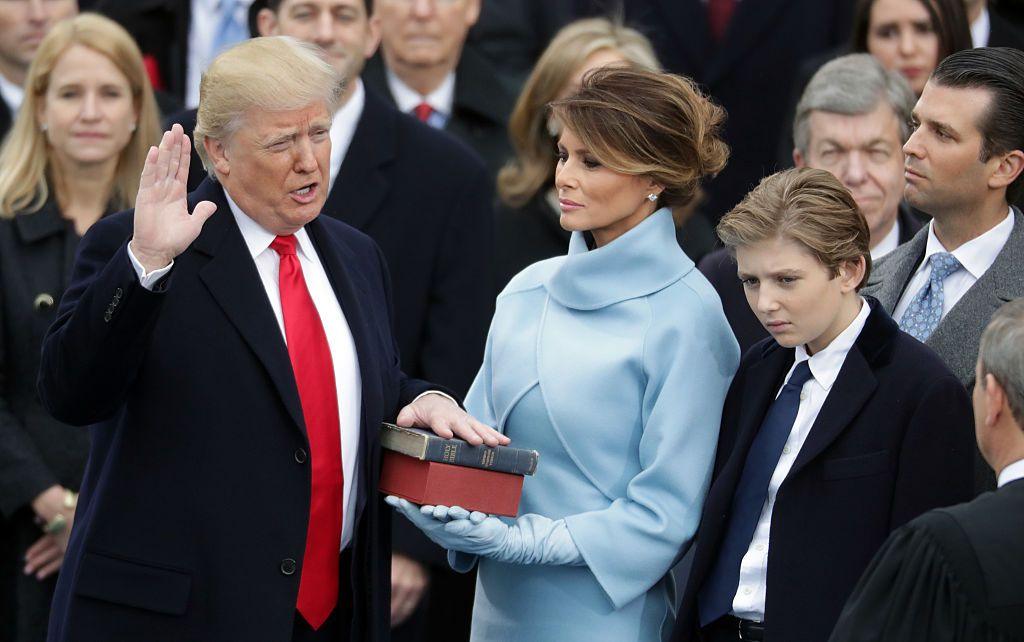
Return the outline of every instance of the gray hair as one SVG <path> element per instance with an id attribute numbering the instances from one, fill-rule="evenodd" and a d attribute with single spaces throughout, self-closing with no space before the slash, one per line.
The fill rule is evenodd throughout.
<path id="1" fill-rule="evenodd" d="M 981 338 L 979 352 L 980 371 L 983 376 L 990 374 L 996 379 L 1005 391 L 1012 414 L 1018 425 L 1024 428 L 1024 299 L 1018 299 L 1005 304 L 997 310 L 990 320 Z"/>
<path id="2" fill-rule="evenodd" d="M 203 143 L 206 138 L 225 142 L 241 127 L 245 114 L 251 110 L 270 111 L 285 111 L 302 109 L 322 101 L 331 115 L 337 110 L 345 80 L 322 56 L 318 47 L 287 36 L 252 38 L 231 48 L 217 57 L 202 76 L 196 128 L 194 132 L 195 148 L 210 176 L 216 177 Z"/>
<path id="3" fill-rule="evenodd" d="M 863 53 L 843 56 L 830 61 L 817 71 L 807 85 L 797 106 L 793 124 L 793 138 L 796 149 L 806 157 L 810 142 L 809 121 L 812 110 L 849 115 L 859 115 L 872 112 L 882 100 L 891 107 L 900 125 L 901 144 L 906 142 L 911 133 L 910 126 L 911 114 L 916 98 L 903 76 L 898 71 L 887 71 L 872 55 Z"/>

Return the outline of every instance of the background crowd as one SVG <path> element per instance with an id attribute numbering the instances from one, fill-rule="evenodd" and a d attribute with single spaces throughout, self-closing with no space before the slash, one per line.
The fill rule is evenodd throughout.
<path id="1" fill-rule="evenodd" d="M 554 179 L 561 128 L 547 107 L 576 93 L 587 75 L 603 66 L 670 72 L 691 78 L 726 114 L 720 133 L 730 152 L 724 167 L 710 167 L 695 197 L 668 208 L 675 241 L 715 288 L 742 353 L 768 335 L 736 276 L 735 248 L 721 247 L 714 228 L 764 177 L 793 166 L 828 171 L 849 191 L 867 222 L 870 254 L 864 290 L 899 321 L 915 305 L 914 294 L 937 279 L 946 287 L 935 318 L 911 333 L 933 351 L 959 382 L 955 396 L 974 385 L 981 332 L 999 304 L 1024 296 L 1024 234 L 1005 206 L 1024 199 L 1019 180 L 995 196 L 972 183 L 967 160 L 934 160 L 949 148 L 917 127 L 927 120 L 969 127 L 983 116 L 976 101 L 934 93 L 919 103 L 931 75 L 948 55 L 978 47 L 1024 48 L 1024 4 L 1004 0 L 416 0 L 0 0 L 0 343 L 0 640 L 44 640 L 52 594 L 71 530 L 90 446 L 88 434 L 49 417 L 35 392 L 43 337 L 56 318 L 81 236 L 103 216 L 132 206 L 147 151 L 173 123 L 194 136 L 201 75 L 216 55 L 253 36 L 285 35 L 318 45 L 346 81 L 330 130 L 330 184 L 324 212 L 364 232 L 378 244 L 390 273 L 396 338 L 403 372 L 465 395 L 481 364 L 496 297 L 516 274 L 536 261 L 567 253 L 571 233 L 559 225 L 559 191 Z M 393 520 L 391 623 L 393 640 L 464 640 L 468 637 L 476 574 L 452 571 L 444 551 L 404 519 Z M 997 485 L 988 462 L 968 444 L 973 462 L 968 490 L 922 498 L 915 493 L 936 470 L 908 480 L 899 518 L 852 535 L 858 563 L 846 571 L 851 585 L 893 528 L 928 508 L 964 501 Z M 914 200 L 904 198 L 906 157 L 940 179 L 945 189 Z M 986 130 L 986 144 L 1019 149 L 1024 120 L 1007 97 L 1004 140 Z M 966 250 L 944 254 L 923 230 L 932 226 Z M 192 190 L 207 176 L 195 152 L 187 179 Z M 705 560 L 697 543 L 698 573 L 713 574 L 714 553 Z M 870 586 L 861 585 L 856 596 L 870 605 Z M 822 630 L 830 630 L 838 613 L 826 612 Z M 908 535 L 885 550 L 914 545 Z M 851 511 L 857 496 L 835 498 Z M 683 598 L 693 601 L 700 586 L 692 583 Z M 955 257 L 944 269 L 936 254 Z"/>

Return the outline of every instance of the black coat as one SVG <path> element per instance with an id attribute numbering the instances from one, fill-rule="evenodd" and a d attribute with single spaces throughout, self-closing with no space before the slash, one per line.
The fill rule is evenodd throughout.
<path id="1" fill-rule="evenodd" d="M 523 206 L 516 209 L 500 202 L 496 209 L 495 246 L 496 293 L 501 291 L 515 275 L 531 264 L 549 258 L 566 254 L 571 233 L 563 229 L 559 222 L 559 213 L 548 204 L 543 189 Z"/>
<path id="2" fill-rule="evenodd" d="M 774 171 L 779 132 L 792 126 L 784 121 L 796 69 L 804 59 L 835 46 L 848 39 L 853 0 L 764 0 L 739 2 L 721 44 L 716 46 L 709 33 L 705 0 L 628 0 L 624 5 L 627 18 L 650 36 L 661 62 L 667 70 L 693 77 L 728 113 L 724 133 L 731 150 L 730 162 L 718 176 L 707 184 L 708 201 L 700 208 L 715 222 L 738 202 L 764 176 Z"/>
<path id="3" fill-rule="evenodd" d="M 489 170 L 492 182 L 500 169 L 512 155 L 507 129 L 508 121 L 515 99 L 491 64 L 471 46 L 465 46 L 455 72 L 455 83 L 452 113 L 445 127 L 446 131 L 458 138 L 475 150 L 484 160 Z M 394 104 L 395 100 L 387 83 L 383 56 L 379 53 L 367 62 L 362 78 L 366 85 Z"/>
<path id="4" fill-rule="evenodd" d="M 79 238 L 72 223 L 62 217 L 52 200 L 36 213 L 20 213 L 12 219 L 0 219 L 0 576 L 0 639 L 33 642 L 44 638 L 55 577 L 42 582 L 22 573 L 25 552 L 43 533 L 35 523 L 30 501 L 55 483 L 76 491 L 80 486 L 89 448 L 87 432 L 74 430 L 50 417 L 39 402 L 35 384 L 38 375 L 40 350 L 45 332 L 56 316 L 57 304 L 67 285 Z"/>
<path id="5" fill-rule="evenodd" d="M 1020 617 L 1024 604 L 1024 553 L 1021 546 L 1024 536 L 1024 480 L 1016 480 L 993 492 L 983 494 L 969 503 L 928 512 L 892 534 L 865 573 L 843 611 L 832 637 L 833 642 L 1008 642 L 1024 639 L 1024 620 Z"/>
<path id="6" fill-rule="evenodd" d="M 754 314 L 746 300 L 742 285 L 737 277 L 736 262 L 725 248 L 720 248 L 705 256 L 698 264 L 698 268 L 715 288 L 721 299 L 724 311 L 739 344 L 741 353 L 769 335 Z M 909 241 L 924 224 L 924 218 L 905 203 L 901 203 L 898 214 L 898 220 L 900 225 L 899 244 Z"/>
<path id="7" fill-rule="evenodd" d="M 826 400 L 776 498 L 771 521 L 766 610 L 766 642 L 820 642 L 826 639 L 858 578 L 891 531 L 929 509 L 966 500 L 972 496 L 973 416 L 970 401 L 958 380 L 932 351 L 901 331 L 875 300 L 867 299 L 872 308 L 864 328 L 846 358 Z M 794 352 L 768 339 L 752 347 L 743 358 L 726 399 L 712 484 L 704 505 L 693 562 L 673 636 L 675 642 L 696 640 L 697 596 L 715 562 L 729 522 L 731 504 L 750 446 L 794 359 Z"/>
<path id="8" fill-rule="evenodd" d="M 1005 18 L 990 9 L 989 11 L 990 21 L 990 33 L 988 42 L 985 46 L 994 47 L 1013 47 L 1019 49 L 1024 49 L 1024 32 Z"/>
<path id="9" fill-rule="evenodd" d="M 98 222 L 82 240 L 71 283 L 43 345 L 39 390 L 44 403 L 54 416 L 73 425 L 91 425 L 93 444 L 73 531 L 50 616 L 50 641 L 97 640 L 197 641 L 218 640 L 288 640 L 291 636 L 308 520 L 310 469 L 296 451 L 308 448 L 301 408 L 284 341 L 253 262 L 220 187 L 208 181 L 189 197 L 190 210 L 199 200 L 212 200 L 219 208 L 193 244 L 176 258 L 172 272 L 152 291 L 142 288 L 127 255 L 133 212 L 117 213 Z M 377 427 L 430 385 L 407 377 L 399 369 L 397 347 L 392 335 L 390 287 L 382 255 L 370 238 L 335 220 L 322 216 L 306 225 L 352 332 L 361 378 L 360 456 L 351 581 L 341 587 L 341 596 L 354 604 L 352 640 L 386 640 L 389 632 L 389 514 L 377 491 L 380 447 Z"/>

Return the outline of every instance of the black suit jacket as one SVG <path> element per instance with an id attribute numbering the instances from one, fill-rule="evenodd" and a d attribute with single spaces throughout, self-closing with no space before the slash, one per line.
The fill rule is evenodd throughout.
<path id="1" fill-rule="evenodd" d="M 774 172 L 779 132 L 792 126 L 784 121 L 796 69 L 804 59 L 835 46 L 848 39 L 853 0 L 760 0 L 756 2 L 739 2 L 721 45 L 713 43 L 707 24 L 706 2 L 702 0 L 629 0 L 624 3 L 626 17 L 650 36 L 662 63 L 667 70 L 693 77 L 728 113 L 723 134 L 732 151 L 728 166 L 706 186 L 708 198 L 702 209 L 714 222 L 735 205 L 764 176 Z"/>
<path id="2" fill-rule="evenodd" d="M 766 642 L 820 642 L 827 638 L 845 601 L 865 567 L 892 530 L 929 509 L 967 500 L 972 492 L 973 417 L 970 402 L 961 384 L 934 353 L 901 331 L 876 301 L 868 298 L 872 310 L 863 329 L 847 357 L 810 432 L 776 498 L 771 522 L 766 609 Z M 794 352 L 768 339 L 752 347 L 743 358 L 726 399 L 712 485 L 705 502 L 692 566 L 672 640 L 697 640 L 697 595 L 715 562 L 729 522 L 731 504 L 750 446 L 794 359 Z"/>
<path id="3" fill-rule="evenodd" d="M 698 268 L 715 288 L 722 301 L 724 311 L 739 344 L 742 353 L 769 335 L 754 314 L 746 300 L 742 285 L 737 277 L 735 260 L 725 248 L 720 248 L 705 256 L 698 264 Z M 910 240 L 925 223 L 923 217 L 905 203 L 901 203 L 898 214 L 900 227 L 898 243 L 902 244 Z"/>
<path id="4" fill-rule="evenodd" d="M 1024 537 L 1024 480 L 1016 480 L 993 492 L 985 493 L 969 503 L 931 511 L 914 520 L 893 534 L 873 561 L 848 602 L 830 639 L 834 642 L 883 642 L 889 640 L 904 642 L 933 642 L 937 640 L 952 642 L 1009 642 L 1024 638 L 1024 621 L 1020 616 L 1024 603 L 1024 587 L 1019 580 L 1024 574 L 1024 556 L 1020 544 Z"/>
<path id="5" fill-rule="evenodd" d="M 470 45 L 463 48 L 455 74 L 453 112 L 444 129 L 470 146 L 485 160 L 492 180 L 512 154 L 506 128 L 515 98 L 502 81 L 496 69 Z M 383 56 L 379 53 L 367 62 L 362 77 L 367 86 L 394 104 L 395 100 L 387 83 Z"/>
<path id="6" fill-rule="evenodd" d="M 995 47 L 1011 47 L 1019 49 L 1024 49 L 1024 32 L 997 13 L 989 9 L 990 23 L 990 33 L 988 42 L 986 46 Z"/>
<path id="7" fill-rule="evenodd" d="M 208 181 L 189 197 L 190 210 L 198 200 L 212 200 L 219 208 L 194 243 L 177 258 L 171 273 L 153 292 L 142 288 L 126 253 L 134 216 L 130 210 L 99 221 L 82 241 L 71 284 L 44 343 L 39 388 L 43 402 L 56 418 L 74 425 L 91 425 L 93 444 L 71 540 L 58 583 L 50 623 L 49 640 L 289 640 L 291 635 L 308 519 L 310 472 L 304 452 L 309 447 L 288 353 L 255 266 L 219 186 Z M 306 225 L 352 332 L 361 376 L 360 462 L 351 582 L 342 586 L 340 599 L 354 603 L 353 640 L 385 640 L 389 630 L 389 514 L 379 497 L 379 425 L 430 385 L 407 377 L 399 370 L 397 347 L 391 333 L 390 288 L 383 257 L 371 239 L 341 223 L 322 216 Z"/>

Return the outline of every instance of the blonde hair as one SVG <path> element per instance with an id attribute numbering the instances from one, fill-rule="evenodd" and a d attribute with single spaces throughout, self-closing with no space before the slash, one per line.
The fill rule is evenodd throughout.
<path id="1" fill-rule="evenodd" d="M 767 176 L 735 207 L 721 219 L 716 229 L 719 238 L 732 252 L 737 247 L 779 237 L 790 239 L 806 247 L 836 277 L 841 265 L 864 258 L 865 272 L 857 290 L 868 280 L 871 269 L 869 228 L 852 195 L 831 173 L 819 169 L 795 168 Z"/>
<path id="2" fill-rule="evenodd" d="M 591 55 L 600 51 L 613 51 L 621 55 L 629 66 L 659 72 L 660 66 L 651 44 L 640 32 L 606 18 L 590 18 L 573 22 L 559 31 L 545 50 L 526 82 L 510 117 L 509 134 L 516 156 L 498 173 L 498 194 L 505 203 L 516 207 L 524 205 L 547 183 L 551 182 L 556 164 L 555 146 L 547 130 L 548 104 L 558 98 L 565 86 Z"/>
<path id="3" fill-rule="evenodd" d="M 116 209 L 124 209 L 132 206 L 149 147 L 156 142 L 160 134 L 159 116 L 140 52 L 133 38 L 118 23 L 97 14 L 84 13 L 55 25 L 41 43 L 27 73 L 24 99 L 11 130 L 0 149 L 0 216 L 12 217 L 16 212 L 37 212 L 50 197 L 50 179 L 54 178 L 52 148 L 35 120 L 47 92 L 53 70 L 65 52 L 75 45 L 86 47 L 107 57 L 126 78 L 129 84 L 137 117 L 136 128 L 125 147 L 121 150 L 109 200 Z M 58 179 L 53 186 L 60 201 L 62 187 Z"/>
<path id="4" fill-rule="evenodd" d="M 697 194 L 703 177 L 715 175 L 724 168 L 729 156 L 729 149 L 718 135 L 726 113 L 702 94 L 693 81 L 678 75 L 641 70 L 616 68 L 601 68 L 589 75 L 576 95 L 551 105 L 554 116 L 578 137 L 584 146 L 602 165 L 620 173 L 647 177 L 664 188 L 657 200 L 658 207 L 678 208 L 689 204 Z"/>
<path id="5" fill-rule="evenodd" d="M 249 39 L 231 48 L 216 58 L 203 75 L 200 86 L 200 101 L 194 133 L 195 148 L 210 176 L 215 177 L 214 170 L 205 150 L 204 140 L 208 138 L 224 142 L 238 130 L 246 113 L 251 110 L 272 111 L 286 111 L 305 108 L 319 101 L 323 102 L 332 116 L 337 108 L 344 85 L 343 78 L 322 56 L 318 47 L 287 36 L 273 36 Z"/>

